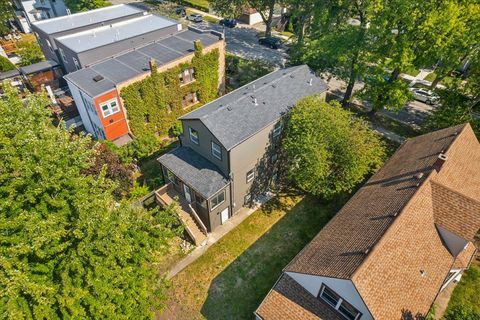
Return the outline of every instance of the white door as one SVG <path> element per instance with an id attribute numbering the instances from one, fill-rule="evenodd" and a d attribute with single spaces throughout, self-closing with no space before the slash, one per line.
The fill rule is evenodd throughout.
<path id="1" fill-rule="evenodd" d="M 223 224 L 227 221 L 229 217 L 228 213 L 229 213 L 228 207 L 224 209 L 221 213 L 221 224 Z"/>
<path id="2" fill-rule="evenodd" d="M 183 184 L 184 190 L 184 194 L 187 201 L 189 203 L 191 202 L 191 198 L 190 189 L 187 185 Z"/>

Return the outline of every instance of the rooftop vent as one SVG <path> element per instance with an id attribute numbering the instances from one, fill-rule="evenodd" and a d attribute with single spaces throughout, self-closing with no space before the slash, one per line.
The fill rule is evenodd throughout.
<path id="1" fill-rule="evenodd" d="M 93 77 L 93 80 L 96 82 L 98 82 L 104 79 L 104 77 L 100 75 L 95 75 L 97 76 Z"/>
<path id="2" fill-rule="evenodd" d="M 254 105 L 257 106 L 258 106 L 257 98 L 254 98 Z"/>
<path id="3" fill-rule="evenodd" d="M 425 173 L 421 172 L 414 175 L 415 180 L 416 179 L 420 179 L 423 178 L 424 174 Z"/>
<path id="4" fill-rule="evenodd" d="M 312 82 L 313 80 L 314 79 L 310 78 L 309 83 L 310 86 L 312 86 Z"/>
<path id="5" fill-rule="evenodd" d="M 438 172 L 439 172 L 441 168 L 446 161 L 447 159 L 447 155 L 442 152 L 442 153 L 439 154 L 437 159 L 435 163 L 434 164 L 434 169 Z"/>
<path id="6" fill-rule="evenodd" d="M 427 274 L 425 270 L 420 270 L 420 273 L 422 277 L 425 277 Z"/>
<path id="7" fill-rule="evenodd" d="M 370 249 L 371 248 L 367 248 L 364 252 L 365 255 L 369 253 Z"/>
<path id="8" fill-rule="evenodd" d="M 231 111 L 232 109 L 229 105 L 227 108 L 228 111 Z"/>

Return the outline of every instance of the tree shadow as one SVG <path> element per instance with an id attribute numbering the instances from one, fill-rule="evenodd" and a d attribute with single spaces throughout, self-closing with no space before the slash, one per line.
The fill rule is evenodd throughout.
<path id="1" fill-rule="evenodd" d="M 335 214 L 345 201 L 331 201 L 327 203 L 322 203 L 316 198 L 308 196 L 294 206 L 263 235 L 214 278 L 210 285 L 207 298 L 201 309 L 201 314 L 207 319 L 251 319 L 255 310 L 279 277 L 283 269 L 300 250 L 304 247 Z M 264 206 L 281 207 L 278 200 L 273 199 Z"/>

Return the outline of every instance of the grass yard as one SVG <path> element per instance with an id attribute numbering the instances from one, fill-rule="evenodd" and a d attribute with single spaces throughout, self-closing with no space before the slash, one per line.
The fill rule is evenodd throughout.
<path id="1" fill-rule="evenodd" d="M 180 2 L 187 6 L 188 6 L 207 12 L 209 11 L 209 1 L 207 0 L 184 0 Z"/>
<path id="2" fill-rule="evenodd" d="M 168 294 L 170 298 L 161 319 L 252 319 L 254 311 L 275 282 L 285 266 L 318 232 L 340 208 L 346 199 L 322 203 L 315 198 L 284 194 L 266 204 L 263 208 L 256 211 L 241 224 L 209 249 L 204 255 L 172 279 L 172 285 Z"/>
<path id="3" fill-rule="evenodd" d="M 458 285 L 455 288 L 449 302 L 445 315 L 449 316 L 448 315 L 455 307 L 462 306 L 471 306 L 476 313 L 480 314 L 480 266 L 473 264 L 467 271 L 466 271 Z"/>
<path id="4" fill-rule="evenodd" d="M 440 83 L 446 86 L 448 86 L 452 84 L 455 79 L 456 78 L 449 76 L 447 76 L 441 80 Z M 432 82 L 434 81 L 436 77 L 436 73 L 434 72 L 433 72 L 429 74 L 425 77 L 425 80 Z"/>

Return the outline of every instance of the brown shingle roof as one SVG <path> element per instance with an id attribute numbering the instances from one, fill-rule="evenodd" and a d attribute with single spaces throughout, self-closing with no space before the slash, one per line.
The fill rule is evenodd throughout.
<path id="1" fill-rule="evenodd" d="M 465 125 L 460 125 L 417 137 L 406 141 L 390 159 L 350 200 L 310 243 L 292 261 L 285 269 L 285 271 L 295 272 L 349 279 L 357 269 L 361 265 L 368 253 L 384 234 L 418 189 L 417 184 L 422 183 L 433 170 L 439 154 L 447 150 Z M 414 178 L 419 174 L 423 174 L 423 178 Z"/>
<path id="2" fill-rule="evenodd" d="M 342 320 L 342 318 L 329 306 L 320 300 L 314 297 L 287 274 L 283 274 L 276 284 L 265 298 L 255 313 L 263 319 L 288 320 L 316 320 L 320 319 L 327 320 Z"/>

